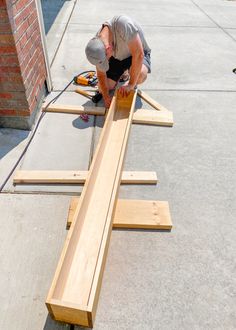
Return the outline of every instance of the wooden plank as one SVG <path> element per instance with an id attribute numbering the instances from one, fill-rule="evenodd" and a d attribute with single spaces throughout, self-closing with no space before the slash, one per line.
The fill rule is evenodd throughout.
<path id="1" fill-rule="evenodd" d="M 164 201 L 142 200 L 119 200 L 119 205 L 117 202 L 117 206 L 113 223 L 113 228 L 131 228 L 154 229 L 158 229 L 171 230 L 172 226 L 170 215 L 168 202 Z"/>
<path id="2" fill-rule="evenodd" d="M 169 111 L 156 111 L 144 109 L 139 109 L 134 113 L 132 123 L 137 124 L 145 124 L 152 125 L 165 126 L 169 126 L 169 127 L 173 126 L 173 113 Z"/>
<path id="3" fill-rule="evenodd" d="M 85 113 L 91 115 L 104 115 L 105 113 L 105 108 L 103 107 L 97 107 L 93 106 L 89 107 L 85 107 L 81 105 L 80 106 L 76 105 L 68 105 L 56 104 L 52 104 L 47 108 L 43 107 L 43 111 L 48 112 L 62 113 L 77 114 L 81 114 Z"/>
<path id="4" fill-rule="evenodd" d="M 128 200 L 118 199 L 114 215 L 113 224 L 113 228 L 146 229 L 171 230 L 172 224 L 169 208 L 168 202 L 164 201 L 136 200 Z M 68 213 L 67 224 L 67 229 L 69 228 L 73 220 L 74 213 L 79 202 L 79 197 L 72 197 Z"/>
<path id="5" fill-rule="evenodd" d="M 156 172 L 152 171 L 124 171 L 122 172 L 121 183 L 124 184 L 156 184 L 158 180 L 157 177 Z"/>
<path id="6" fill-rule="evenodd" d="M 136 92 L 131 94 L 126 98 L 122 98 L 117 92 L 113 98 L 109 111 L 107 116 L 84 188 L 78 205 L 75 212 L 73 222 L 69 231 L 46 302 L 49 311 L 56 320 L 64 320 L 64 314 L 68 315 L 67 323 L 81 324 L 92 327 L 94 321 L 102 279 L 103 272 L 112 228 L 112 217 L 117 199 L 117 195 L 121 177 L 122 170 L 136 97 Z M 54 300 L 58 301 L 58 305 L 64 308 L 55 315 L 52 307 Z M 88 316 L 88 324 L 83 323 L 86 318 L 80 319 L 80 314 L 84 315 L 83 310 Z M 64 302 L 80 306 L 78 310 L 65 305 Z"/>
<path id="7" fill-rule="evenodd" d="M 146 93 L 140 90 L 138 90 L 138 95 L 145 101 L 155 109 L 161 111 L 169 111 L 169 110 L 160 104 L 152 98 Z"/>
<path id="8" fill-rule="evenodd" d="M 88 171 L 29 171 L 17 170 L 12 182 L 15 184 L 74 184 L 84 184 L 88 175 Z M 156 172 L 150 171 L 122 171 L 121 184 L 157 184 L 157 177 Z"/>
<path id="9" fill-rule="evenodd" d="M 18 170 L 15 174 L 13 181 L 14 184 L 51 184 L 55 183 L 62 184 L 72 184 L 70 183 L 77 184 L 83 184 L 85 181 L 88 175 L 88 171 L 58 171 L 50 170 L 48 171 L 44 170 L 40 171 L 28 171 Z"/>
<path id="10" fill-rule="evenodd" d="M 155 103 L 157 110 L 161 110 L 165 109 L 165 114 L 161 111 L 157 114 L 152 113 L 151 110 L 142 109 L 138 109 L 134 114 L 132 122 L 136 124 L 145 124 L 163 126 L 173 126 L 173 114 L 148 96 L 146 93 L 139 91 L 145 98 L 145 100 L 149 100 L 149 104 L 153 105 Z M 69 105 L 51 104 L 47 109 L 43 108 L 43 111 L 48 112 L 64 113 L 73 114 L 80 114 L 85 113 L 93 115 L 104 115 L 106 111 L 104 107 L 89 107 Z"/>

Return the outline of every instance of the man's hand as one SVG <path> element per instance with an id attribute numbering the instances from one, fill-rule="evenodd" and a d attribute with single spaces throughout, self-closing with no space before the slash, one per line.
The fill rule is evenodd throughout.
<path id="1" fill-rule="evenodd" d="M 127 97 L 130 93 L 133 89 L 134 91 L 134 87 L 127 83 L 120 87 L 118 91 L 122 97 Z"/>
<path id="2" fill-rule="evenodd" d="M 111 99 L 112 100 L 110 96 L 109 95 L 105 97 L 103 97 L 104 103 L 106 109 L 109 109 L 111 103 Z"/>

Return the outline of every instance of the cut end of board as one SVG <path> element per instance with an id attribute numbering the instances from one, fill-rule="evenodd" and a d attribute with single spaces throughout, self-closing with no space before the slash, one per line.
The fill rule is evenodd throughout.
<path id="1" fill-rule="evenodd" d="M 134 97 L 135 91 L 131 91 L 128 96 L 122 96 L 120 92 L 117 89 L 116 94 L 116 105 L 117 109 L 125 109 L 130 110 Z"/>
<path id="2" fill-rule="evenodd" d="M 88 309 L 85 305 L 85 307 L 74 304 L 74 305 L 70 303 L 58 301 L 56 299 L 52 299 L 45 302 L 50 315 L 54 320 L 61 322 L 77 325 L 93 328 L 94 321 L 92 311 L 88 310 Z"/>

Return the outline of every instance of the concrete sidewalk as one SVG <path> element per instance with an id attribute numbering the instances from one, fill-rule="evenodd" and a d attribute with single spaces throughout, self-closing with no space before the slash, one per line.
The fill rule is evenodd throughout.
<path id="1" fill-rule="evenodd" d="M 175 126 L 170 128 L 132 125 L 125 165 L 126 170 L 156 170 L 160 183 L 156 186 L 120 186 L 120 197 L 165 200 L 169 201 L 174 228 L 172 232 L 136 231 L 113 230 L 95 324 L 95 330 L 128 330 L 223 329 L 236 330 L 235 290 L 236 286 L 235 262 L 236 206 L 236 146 L 234 142 L 236 138 L 236 75 L 231 72 L 236 66 L 236 1 L 218 0 L 152 0 L 106 1 L 102 0 L 84 1 L 43 1 L 43 5 L 54 90 L 46 102 L 65 86 L 78 72 L 92 68 L 85 58 L 84 49 L 87 42 L 96 32 L 103 21 L 115 15 L 124 13 L 137 19 L 143 27 L 152 51 L 152 73 L 142 87 L 147 93 L 174 113 Z M 0 234 L 1 248 L 0 300 L 1 308 L 0 329 L 39 330 L 65 330 L 73 327 L 55 322 L 49 317 L 44 303 L 66 235 L 65 222 L 71 195 L 80 193 L 83 187 L 67 185 L 13 186 L 11 178 L 0 196 L 1 226 Z M 33 170 L 41 169 L 70 170 L 88 169 L 103 122 L 102 118 L 91 116 L 88 124 L 81 122 L 76 115 L 46 114 L 19 168 Z M 0 129 L 0 177 L 2 182 L 9 172 L 27 141 L 28 132 Z M 58 103 L 82 104 L 88 101 L 74 93 L 72 85 L 59 99 Z M 75 326 L 75 330 L 83 329 Z"/>

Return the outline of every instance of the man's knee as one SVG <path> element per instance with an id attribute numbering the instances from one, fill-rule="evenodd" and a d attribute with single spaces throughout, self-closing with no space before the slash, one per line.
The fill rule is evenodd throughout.
<path id="1" fill-rule="evenodd" d="M 143 63 L 141 71 L 138 78 L 137 84 L 141 84 L 142 83 L 147 79 L 148 69 Z"/>

